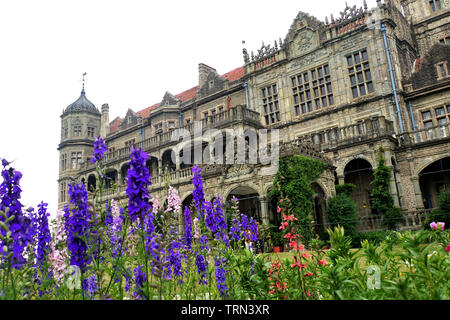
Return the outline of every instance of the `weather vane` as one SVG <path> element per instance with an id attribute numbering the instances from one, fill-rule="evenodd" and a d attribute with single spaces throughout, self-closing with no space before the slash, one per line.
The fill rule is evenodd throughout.
<path id="1" fill-rule="evenodd" d="M 85 77 L 87 73 L 85 71 L 82 75 L 82 91 L 84 92 Z"/>

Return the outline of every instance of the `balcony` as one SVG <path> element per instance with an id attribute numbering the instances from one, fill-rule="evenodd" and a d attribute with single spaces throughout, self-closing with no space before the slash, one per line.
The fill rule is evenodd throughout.
<path id="1" fill-rule="evenodd" d="M 236 122 L 242 121 L 258 128 L 262 126 L 260 122 L 260 117 L 259 113 L 249 109 L 247 109 L 245 105 L 238 105 L 236 106 L 224 111 L 200 120 L 201 124 L 202 132 L 209 129 L 218 128 L 216 129 L 223 128 L 230 126 Z M 146 152 L 156 150 L 167 144 L 176 144 L 178 140 L 176 139 L 172 139 L 173 135 L 176 131 L 172 129 L 144 140 L 135 144 L 135 148 L 141 148 Z M 109 164 L 117 161 L 119 162 L 129 158 L 130 152 L 130 147 L 125 147 L 105 154 L 103 160 L 103 164 L 107 166 Z M 79 165 L 80 171 L 91 171 L 95 169 L 95 165 L 88 161 Z M 196 122 L 184 126 L 181 128 L 193 135 L 194 133 Z"/>
<path id="2" fill-rule="evenodd" d="M 386 120 L 384 116 L 379 116 L 377 117 L 372 117 L 348 126 L 331 129 L 322 132 L 311 134 L 310 138 L 313 143 L 317 145 L 320 145 L 321 151 L 325 152 L 342 147 L 354 144 L 367 143 L 368 141 L 385 137 L 395 137 L 394 125 L 392 121 Z"/>
<path id="3" fill-rule="evenodd" d="M 408 132 L 400 135 L 400 142 L 402 146 L 409 147 L 419 145 L 425 145 L 430 143 L 441 142 L 446 142 L 450 140 L 450 123 L 441 125 L 435 126 L 429 128 L 417 130 L 413 132 Z"/>

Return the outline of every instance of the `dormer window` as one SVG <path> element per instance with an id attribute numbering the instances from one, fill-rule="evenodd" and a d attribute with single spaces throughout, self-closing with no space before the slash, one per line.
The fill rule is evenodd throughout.
<path id="1" fill-rule="evenodd" d="M 441 62 L 436 65 L 437 70 L 438 80 L 440 80 L 449 76 L 448 68 L 447 63 L 448 62 Z"/>
<path id="2" fill-rule="evenodd" d="M 432 11 L 435 12 L 438 10 L 441 10 L 442 8 L 441 4 L 441 0 L 431 0 L 429 1 Z"/>
<path id="3" fill-rule="evenodd" d="M 155 132 L 157 133 L 162 132 L 162 122 L 155 125 Z"/>
<path id="4" fill-rule="evenodd" d="M 96 130 L 92 127 L 88 127 L 87 130 L 88 128 L 88 137 L 94 137 L 95 131 Z"/>

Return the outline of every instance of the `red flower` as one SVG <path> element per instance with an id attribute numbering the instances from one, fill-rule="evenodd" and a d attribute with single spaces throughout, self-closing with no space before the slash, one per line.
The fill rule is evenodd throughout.
<path id="1" fill-rule="evenodd" d="M 296 267 L 296 266 L 300 268 L 300 269 L 305 268 L 306 268 L 308 264 L 307 261 L 303 266 L 300 262 L 296 262 L 292 264 L 291 267 L 292 268 Z"/>
<path id="2" fill-rule="evenodd" d="M 445 251 L 450 252 L 450 245 L 447 245 L 446 249 L 445 250 Z"/>
<path id="3" fill-rule="evenodd" d="M 280 227 L 278 228 L 281 230 L 283 230 L 289 226 L 288 222 L 282 222 Z"/>
<path id="4" fill-rule="evenodd" d="M 304 276 L 304 277 L 313 276 L 313 273 L 306 273 Z"/>
<path id="5" fill-rule="evenodd" d="M 283 209 L 279 206 L 277 206 L 277 213 L 280 213 L 282 210 Z"/>
<path id="6" fill-rule="evenodd" d="M 320 265 L 325 266 L 327 263 L 328 262 L 324 259 L 320 260 L 319 259 L 319 264 L 322 264 Z"/>
<path id="7" fill-rule="evenodd" d="M 311 257 L 311 255 L 307 252 L 305 253 L 303 253 L 302 256 L 307 259 Z"/>

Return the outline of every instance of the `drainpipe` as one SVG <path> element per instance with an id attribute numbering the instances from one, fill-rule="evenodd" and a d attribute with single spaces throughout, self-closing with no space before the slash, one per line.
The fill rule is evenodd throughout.
<path id="1" fill-rule="evenodd" d="M 243 83 L 245 84 L 243 85 L 245 89 L 246 96 L 246 100 L 247 108 L 248 109 L 250 108 L 249 103 L 249 98 L 248 85 L 247 83 Z"/>
<path id="2" fill-rule="evenodd" d="M 182 128 L 183 126 L 183 116 L 181 112 L 179 115 L 179 127 Z"/>
<path id="3" fill-rule="evenodd" d="M 398 100 L 397 93 L 396 85 L 395 83 L 392 64 L 390 54 L 390 50 L 387 42 L 386 31 L 386 26 L 382 23 L 380 29 L 383 35 L 384 42 L 387 59 L 389 67 L 389 71 L 392 85 L 393 93 L 395 101 L 397 112 L 401 133 L 402 134 L 404 133 L 404 129 Z"/>
<path id="4" fill-rule="evenodd" d="M 410 99 L 408 102 L 408 104 L 410 115 L 412 126 L 412 130 L 415 131 L 416 129 L 415 122 L 412 109 L 412 103 Z"/>

